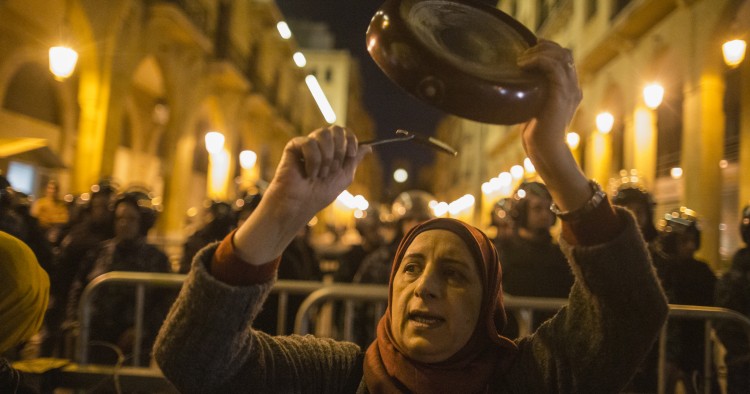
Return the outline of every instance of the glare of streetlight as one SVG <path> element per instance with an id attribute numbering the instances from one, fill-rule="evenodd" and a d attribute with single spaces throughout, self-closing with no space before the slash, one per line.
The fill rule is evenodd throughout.
<path id="1" fill-rule="evenodd" d="M 297 52 L 293 54 L 293 59 L 296 65 L 300 68 L 301 68 L 305 67 L 306 63 L 306 58 L 302 52 Z"/>
<path id="2" fill-rule="evenodd" d="M 578 133 L 574 132 L 568 132 L 566 136 L 566 142 L 570 149 L 573 150 L 577 149 L 580 143 L 580 137 Z"/>
<path id="3" fill-rule="evenodd" d="M 239 156 L 240 164 L 241 168 L 246 169 L 251 169 L 256 163 L 257 159 L 257 155 L 254 151 L 250 150 L 241 151 Z"/>
<path id="4" fill-rule="evenodd" d="M 393 176 L 394 180 L 399 183 L 404 183 L 408 178 L 408 173 L 405 169 L 401 168 L 394 170 Z"/>
<path id="5" fill-rule="evenodd" d="M 679 179 L 682 177 L 683 173 L 683 169 L 679 167 L 675 167 L 670 170 L 670 176 L 674 179 Z"/>
<path id="6" fill-rule="evenodd" d="M 523 165 L 525 169 L 526 172 L 531 173 L 535 173 L 536 171 L 534 166 L 530 159 L 528 157 L 524 159 Z"/>
<path id="7" fill-rule="evenodd" d="M 515 179 L 519 179 L 523 177 L 524 173 L 524 168 L 519 165 L 515 165 L 511 167 L 510 172 L 513 178 Z"/>
<path id="8" fill-rule="evenodd" d="M 645 86 L 643 92 L 644 101 L 647 107 L 652 110 L 657 108 L 662 102 L 664 95 L 664 88 L 660 84 L 656 83 L 652 83 Z"/>
<path id="9" fill-rule="evenodd" d="M 600 132 L 605 134 L 609 133 L 612 129 L 614 124 L 614 118 L 612 114 L 608 112 L 601 112 L 596 117 L 596 124 L 597 128 Z"/>
<path id="10" fill-rule="evenodd" d="M 49 48 L 49 66 L 50 70 L 57 80 L 62 80 L 73 74 L 78 58 L 78 53 L 71 48 L 64 46 L 57 46 Z"/>
<path id="11" fill-rule="evenodd" d="M 280 35 L 283 39 L 287 39 L 291 38 L 292 34 L 292 33 L 288 25 L 285 21 L 279 21 L 276 26 L 278 31 Z"/>
<path id="12" fill-rule="evenodd" d="M 730 67 L 734 68 L 741 64 L 744 59 L 745 55 L 746 47 L 746 42 L 741 39 L 736 39 L 725 42 L 722 46 L 722 50 L 725 63 Z"/>
<path id="13" fill-rule="evenodd" d="M 321 87 L 317 79 L 314 75 L 309 75 L 304 79 L 326 121 L 330 124 L 333 124 L 337 119 L 334 111 L 331 105 Z"/>
<path id="14" fill-rule="evenodd" d="M 224 135 L 222 133 L 215 131 L 210 131 L 205 136 L 205 143 L 207 151 L 211 154 L 216 154 L 222 151 L 224 145 L 225 139 Z"/>

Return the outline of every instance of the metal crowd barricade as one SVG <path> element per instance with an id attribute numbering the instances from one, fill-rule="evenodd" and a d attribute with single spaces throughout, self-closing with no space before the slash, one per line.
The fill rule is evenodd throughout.
<path id="1" fill-rule="evenodd" d="M 309 294 L 297 311 L 294 324 L 296 334 L 304 335 L 310 333 L 311 310 L 320 304 L 331 301 L 343 301 L 350 306 L 355 302 L 371 302 L 382 303 L 388 300 L 388 287 L 383 285 L 341 284 L 326 284 L 322 282 L 278 280 L 272 291 L 279 294 L 277 325 L 278 332 L 283 332 L 287 323 L 285 320 L 289 294 Z M 143 337 L 142 329 L 143 325 L 144 297 L 146 287 L 180 287 L 187 275 L 175 274 L 127 272 L 110 272 L 95 278 L 85 289 L 80 300 L 79 311 L 80 330 L 77 355 L 77 362 L 84 367 L 88 364 L 88 346 L 91 315 L 91 301 L 97 289 L 104 285 L 115 284 L 127 284 L 135 286 L 136 298 L 135 318 L 136 328 L 133 352 L 133 359 L 137 362 Z M 750 319 L 732 310 L 721 308 L 670 304 L 669 319 L 695 319 L 706 320 L 706 356 L 705 375 L 707 380 L 712 374 L 710 361 L 712 356 L 711 335 L 713 320 L 728 320 L 740 324 L 747 334 L 750 342 Z M 506 296 L 504 300 L 506 311 L 515 314 L 518 322 L 520 335 L 528 334 L 531 329 L 532 311 L 555 311 L 567 303 L 567 299 L 558 299 Z M 667 323 L 662 329 L 659 339 L 659 394 L 664 393 L 665 385 L 664 367 L 665 363 Z M 353 308 L 347 307 L 344 319 L 344 336 L 346 340 L 351 338 Z M 706 385 L 704 391 L 709 393 L 710 386 Z M 138 380 L 137 374 L 129 376 Z"/>

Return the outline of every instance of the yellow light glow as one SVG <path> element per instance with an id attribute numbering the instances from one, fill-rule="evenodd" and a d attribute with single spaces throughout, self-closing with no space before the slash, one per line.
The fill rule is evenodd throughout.
<path id="1" fill-rule="evenodd" d="M 254 151 L 250 150 L 245 150 L 240 153 L 239 158 L 240 162 L 240 166 L 244 169 L 250 169 L 254 167 L 257 161 L 257 155 Z"/>
<path id="2" fill-rule="evenodd" d="M 408 173 L 405 169 L 401 168 L 398 169 L 393 172 L 393 177 L 396 182 L 400 183 L 404 183 L 408 178 Z"/>
<path id="3" fill-rule="evenodd" d="M 534 166 L 530 159 L 528 157 L 524 159 L 523 165 L 527 173 L 535 173 L 536 171 Z"/>
<path id="4" fill-rule="evenodd" d="M 210 131 L 205 136 L 205 144 L 207 151 L 211 154 L 216 154 L 222 151 L 224 146 L 225 138 L 223 134 L 215 131 Z"/>
<path id="5" fill-rule="evenodd" d="M 730 67 L 736 67 L 741 64 L 744 59 L 746 50 L 746 42 L 741 39 L 736 39 L 725 42 L 722 46 L 722 50 L 725 63 Z"/>
<path id="6" fill-rule="evenodd" d="M 605 134 L 609 133 L 612 129 L 614 124 L 614 118 L 612 114 L 608 112 L 602 112 L 596 116 L 596 124 L 597 128 L 600 132 Z"/>
<path id="7" fill-rule="evenodd" d="M 664 95 L 664 88 L 660 84 L 656 83 L 652 83 L 645 86 L 643 92 L 644 101 L 647 107 L 651 109 L 656 109 L 662 103 Z"/>
<path id="8" fill-rule="evenodd" d="M 71 76 L 74 70 L 78 59 L 78 53 L 71 48 L 64 46 L 56 46 L 49 49 L 49 66 L 50 70 L 57 80 L 61 80 Z"/>
<path id="9" fill-rule="evenodd" d="M 578 133 L 574 132 L 568 132 L 566 135 L 566 142 L 570 149 L 573 150 L 577 149 L 580 143 L 580 136 Z"/>
<path id="10" fill-rule="evenodd" d="M 285 21 L 279 21 L 276 26 L 278 31 L 280 35 L 283 39 L 287 39 L 291 38 L 292 34 L 292 33 L 288 25 Z"/>
<path id="11" fill-rule="evenodd" d="M 312 75 L 308 75 L 305 79 L 305 81 L 326 121 L 332 125 L 336 120 L 336 116 L 334 111 L 331 106 L 316 77 Z"/>
<path id="12" fill-rule="evenodd" d="M 293 54 L 293 59 L 296 65 L 300 68 L 301 68 L 305 67 L 306 63 L 306 58 L 302 52 L 297 52 Z"/>
<path id="13" fill-rule="evenodd" d="M 229 182 L 229 153 L 225 150 L 221 150 L 211 154 L 209 158 L 208 187 L 208 194 L 211 199 L 225 200 L 227 189 Z"/>
<path id="14" fill-rule="evenodd" d="M 523 177 L 524 173 L 524 168 L 519 165 L 515 165 L 511 167 L 510 172 L 513 178 L 515 179 L 519 179 Z"/>
<path id="15" fill-rule="evenodd" d="M 674 179 L 679 179 L 683 176 L 683 172 L 682 168 L 678 167 L 675 167 L 670 170 L 670 176 Z"/>

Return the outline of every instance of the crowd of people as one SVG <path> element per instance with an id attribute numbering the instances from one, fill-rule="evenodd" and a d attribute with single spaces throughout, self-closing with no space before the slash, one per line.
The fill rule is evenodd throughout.
<path id="1" fill-rule="evenodd" d="M 356 223 L 361 242 L 340 254 L 335 281 L 388 285 L 389 295 L 384 311 L 360 308 L 356 344 L 278 331 L 272 287 L 276 279 L 322 280 L 323 274 L 307 223 L 351 183 L 357 166 L 371 148 L 359 145 L 352 131 L 334 125 L 291 140 L 264 195 L 247 195 L 239 208 L 225 202 L 211 202 L 204 225 L 187 238 L 180 261 L 174 269 L 165 253 L 147 240 L 158 215 L 148 191 L 137 188 L 121 190 L 106 180 L 94 186 L 86 199 L 62 202 L 58 182 L 49 181 L 44 196 L 33 202 L 0 177 L 0 242 L 4 256 L 1 295 L 0 351 L 13 359 L 34 333 L 41 332 L 38 356 L 64 357 L 67 334 L 73 333 L 82 289 L 97 276 L 111 271 L 174 272 L 188 274 L 181 292 L 151 290 L 146 297 L 141 366 L 155 361 L 170 381 L 182 392 L 416 392 L 656 392 L 656 339 L 667 317 L 667 303 L 727 307 L 750 317 L 750 253 L 746 247 L 736 253 L 730 270 L 719 279 L 706 262 L 695 259 L 702 238 L 696 212 L 682 206 L 656 221 L 653 197 L 639 183 L 624 184 L 609 198 L 596 183 L 586 179 L 564 144 L 563 134 L 581 98 L 569 51 L 545 40 L 519 59 L 521 67 L 537 69 L 550 80 L 550 98 L 543 111 L 523 132 L 525 150 L 538 169 L 539 181 L 523 181 L 510 197 L 498 201 L 491 214 L 494 237 L 455 219 L 436 218 L 428 206 L 432 196 L 423 191 L 402 192 L 392 206 L 392 222 L 384 223 L 378 210 L 371 210 Z M 93 304 L 91 332 L 93 363 L 121 364 L 131 356 L 134 336 L 133 290 L 114 288 L 104 290 Z M 668 393 L 681 381 L 687 392 L 701 392 L 706 385 L 719 392 L 716 370 L 705 376 L 705 326 L 702 321 L 670 321 L 666 356 Z M 734 323 L 717 322 L 717 335 L 726 347 L 727 385 L 729 393 L 750 393 L 750 347 L 744 331 Z M 534 315 L 525 331 L 504 307 L 503 296 L 567 298 L 568 304 L 555 313 Z M 5 360 L 0 358 L 0 389 L 20 386 L 20 378 Z M 744 208 L 740 230 L 745 243 L 750 242 L 750 207 Z M 288 322 L 302 299 L 290 299 Z M 553 237 L 553 226 L 561 221 L 560 238 Z"/>

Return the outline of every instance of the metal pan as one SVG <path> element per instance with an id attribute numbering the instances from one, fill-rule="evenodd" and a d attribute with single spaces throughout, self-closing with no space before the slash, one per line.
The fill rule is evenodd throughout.
<path id="1" fill-rule="evenodd" d="M 526 121 L 535 116 L 546 98 L 546 84 L 542 75 L 523 71 L 516 66 L 517 55 L 538 42 L 536 36 L 512 17 L 492 7 L 469 0 L 386 0 L 371 20 L 366 36 L 367 48 L 372 58 L 389 78 L 406 91 L 423 101 L 445 112 L 480 122 L 498 124 L 514 124 Z"/>

